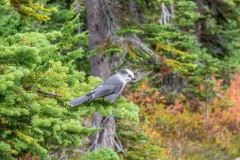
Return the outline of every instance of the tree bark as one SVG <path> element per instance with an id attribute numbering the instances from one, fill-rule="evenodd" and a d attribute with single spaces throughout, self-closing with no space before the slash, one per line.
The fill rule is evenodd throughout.
<path id="1" fill-rule="evenodd" d="M 100 0 L 86 0 L 86 5 L 87 19 L 89 35 L 89 50 L 93 50 L 102 45 L 103 45 L 107 35 L 107 28 L 105 27 L 104 20 L 104 13 L 103 13 L 101 4 Z M 90 151 L 95 150 L 101 147 L 105 147 L 110 148 L 114 151 L 114 145 L 115 125 L 115 121 L 113 116 L 107 117 L 101 117 L 96 111 L 93 115 L 92 122 L 92 126 L 95 127 L 100 127 L 104 128 L 101 131 L 97 132 L 92 135 L 92 144 L 90 148 L 89 149 Z M 110 75 L 109 61 L 105 58 L 104 57 L 101 52 L 101 48 L 98 54 L 94 56 L 90 59 L 90 63 L 91 73 L 93 76 L 97 76 L 103 79 L 103 80 Z"/>

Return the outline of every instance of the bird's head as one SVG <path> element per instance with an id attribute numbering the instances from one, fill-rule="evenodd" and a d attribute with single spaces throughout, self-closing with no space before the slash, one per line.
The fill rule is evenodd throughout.
<path id="1" fill-rule="evenodd" d="M 125 70 L 120 70 L 119 72 L 126 82 L 129 82 L 137 80 L 136 79 L 134 76 L 133 72 L 128 69 L 123 69 Z"/>

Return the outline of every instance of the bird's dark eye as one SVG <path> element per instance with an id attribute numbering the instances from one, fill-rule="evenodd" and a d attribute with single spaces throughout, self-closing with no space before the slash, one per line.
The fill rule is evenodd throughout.
<path id="1" fill-rule="evenodd" d="M 131 75 L 127 75 L 130 77 L 131 77 Z"/>

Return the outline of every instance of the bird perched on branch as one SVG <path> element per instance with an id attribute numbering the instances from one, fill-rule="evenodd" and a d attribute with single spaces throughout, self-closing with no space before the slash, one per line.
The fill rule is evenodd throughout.
<path id="1" fill-rule="evenodd" d="M 104 100 L 111 102 L 109 103 L 114 103 L 115 99 L 119 97 L 123 90 L 126 84 L 129 82 L 136 80 L 134 76 L 133 72 L 127 69 L 125 69 L 119 71 L 113 75 L 105 79 L 101 84 L 97 86 L 90 92 L 78 98 L 72 100 L 67 103 L 73 107 L 77 106 L 85 102 L 86 101 L 91 101 L 97 98 L 101 98 L 100 97 L 104 98 Z"/>

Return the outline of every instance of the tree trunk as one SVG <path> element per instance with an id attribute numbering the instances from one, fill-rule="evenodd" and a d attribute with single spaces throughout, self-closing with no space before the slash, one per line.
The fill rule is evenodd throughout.
<path id="1" fill-rule="evenodd" d="M 95 49 L 101 45 L 103 45 L 106 38 L 107 28 L 105 27 L 104 18 L 104 13 L 103 13 L 101 4 L 100 0 L 86 0 L 86 5 L 87 19 L 89 35 L 89 47 L 90 51 Z M 91 151 L 101 147 L 105 147 L 110 148 L 114 151 L 114 145 L 115 125 L 115 121 L 113 116 L 107 117 L 101 117 L 96 111 L 93 115 L 92 122 L 93 127 L 100 127 L 104 128 L 101 131 L 97 132 L 92 135 L 92 146 L 88 149 Z M 104 79 L 110 75 L 109 61 L 105 58 L 103 56 L 100 51 L 97 55 L 93 56 L 90 61 L 91 73 L 93 76 L 97 76 L 103 79 Z"/>

